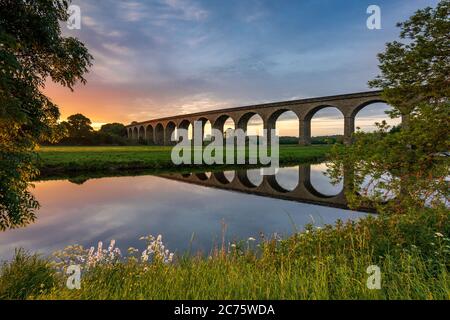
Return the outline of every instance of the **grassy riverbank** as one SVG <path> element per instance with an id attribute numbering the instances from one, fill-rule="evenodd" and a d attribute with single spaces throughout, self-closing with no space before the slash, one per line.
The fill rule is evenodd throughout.
<path id="1" fill-rule="evenodd" d="M 171 160 L 171 147 L 149 146 L 120 146 L 116 147 L 41 147 L 39 151 L 39 167 L 43 175 L 59 173 L 85 172 L 128 170 L 157 169 L 173 169 L 175 167 Z M 330 150 L 330 146 L 309 146 L 305 147 L 288 145 L 280 147 L 280 164 L 284 164 L 304 162 L 315 162 L 324 160 L 328 151 Z"/>
<path id="2" fill-rule="evenodd" d="M 178 256 L 170 263 L 163 263 L 159 257 L 152 262 L 142 262 L 140 252 L 134 258 L 122 259 L 116 262 L 101 262 L 82 273 L 81 290 L 70 290 L 65 287 L 66 279 L 61 273 L 56 273 L 52 264 L 42 258 L 21 253 L 12 261 L 3 265 L 0 270 L 0 298 L 7 299 L 450 299 L 450 279 L 448 271 L 450 267 L 450 226 L 448 212 L 444 209 L 411 212 L 406 215 L 389 217 L 385 216 L 367 218 L 356 223 L 340 223 L 320 229 L 310 226 L 304 231 L 284 240 L 274 239 L 247 240 L 230 245 L 226 243 L 208 256 Z M 367 286 L 367 268 L 372 265 L 379 266 L 381 273 L 381 290 L 370 290 Z M 81 254 L 72 248 L 73 257 Z M 62 257 L 71 257 L 67 254 Z"/>

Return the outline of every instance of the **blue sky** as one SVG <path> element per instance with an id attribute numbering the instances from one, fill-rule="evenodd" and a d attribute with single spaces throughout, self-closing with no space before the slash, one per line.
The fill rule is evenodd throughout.
<path id="1" fill-rule="evenodd" d="M 274 101 L 338 94 L 368 90 L 367 82 L 378 73 L 376 54 L 383 50 L 386 42 L 397 39 L 399 31 L 395 26 L 396 22 L 404 20 L 418 9 L 437 4 L 437 0 L 298 0 L 294 1 L 256 0 L 212 0 L 208 1 L 180 0 L 122 1 L 102 0 L 97 1 L 79 0 L 73 2 L 81 7 L 82 30 L 69 30 L 63 27 L 64 32 L 77 37 L 85 43 L 96 59 L 85 87 L 78 86 L 74 94 L 50 84 L 47 90 L 54 101 L 60 105 L 64 116 L 80 111 L 97 123 L 116 121 L 127 123 L 134 121 L 211 109 Z M 370 30 L 366 28 L 367 7 L 372 4 L 380 5 L 382 30 Z M 366 114 L 373 116 L 381 114 L 375 110 Z M 333 114 L 325 111 L 321 117 Z"/>

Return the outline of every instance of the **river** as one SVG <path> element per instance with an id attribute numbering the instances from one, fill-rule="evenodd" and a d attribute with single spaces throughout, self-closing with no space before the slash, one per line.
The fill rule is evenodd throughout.
<path id="1" fill-rule="evenodd" d="M 54 180 L 36 182 L 33 192 L 41 204 L 36 221 L 25 227 L 0 232 L 0 260 L 11 259 L 15 249 L 20 247 L 32 252 L 47 254 L 73 244 L 80 244 L 86 247 L 96 246 L 99 240 L 107 244 L 113 238 L 123 253 L 131 246 L 142 250 L 146 244 L 138 238 L 145 235 L 162 235 L 165 245 L 172 251 L 181 253 L 191 248 L 192 252 L 208 253 L 216 246 L 221 246 L 224 225 L 226 243 L 251 238 L 259 239 L 262 233 L 266 238 L 275 234 L 285 237 L 311 223 L 318 227 L 333 223 L 337 220 L 357 219 L 367 214 L 346 209 L 340 200 L 342 184 L 333 186 L 324 174 L 325 164 L 281 168 L 275 177 L 262 177 L 259 169 L 209 173 L 152 175 L 96 178 L 84 181 Z M 308 176 L 306 189 L 299 187 L 305 172 Z"/>

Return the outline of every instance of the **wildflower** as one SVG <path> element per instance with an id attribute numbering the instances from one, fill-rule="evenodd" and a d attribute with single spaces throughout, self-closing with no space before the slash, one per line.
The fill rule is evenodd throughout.
<path id="1" fill-rule="evenodd" d="M 142 253 L 141 258 L 142 262 L 147 262 L 149 258 L 149 255 L 147 254 L 147 250 L 144 250 Z"/>
<path id="2" fill-rule="evenodd" d="M 96 258 L 99 259 L 101 259 L 102 255 L 102 247 L 103 245 L 102 241 L 99 241 L 98 243 L 97 254 Z"/>
<path id="3" fill-rule="evenodd" d="M 256 239 L 252 237 L 250 237 L 249 236 L 248 241 L 256 241 Z"/>
<path id="4" fill-rule="evenodd" d="M 139 250 L 133 247 L 131 247 L 127 249 L 128 253 L 133 254 L 139 251 Z"/>
<path id="5" fill-rule="evenodd" d="M 441 238 L 445 236 L 441 233 L 440 232 L 436 232 L 435 235 L 437 237 L 441 237 Z"/>
<path id="6" fill-rule="evenodd" d="M 112 251 L 115 245 L 115 241 L 113 238 L 110 243 L 110 245 L 108 249 L 108 251 Z"/>

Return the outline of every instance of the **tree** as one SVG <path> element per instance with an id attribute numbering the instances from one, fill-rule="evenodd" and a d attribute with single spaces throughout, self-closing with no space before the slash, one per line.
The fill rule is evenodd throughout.
<path id="1" fill-rule="evenodd" d="M 69 131 L 69 136 L 71 137 L 80 139 L 89 137 L 94 131 L 91 125 L 92 123 L 90 119 L 81 114 L 76 114 L 69 116 L 67 119 L 67 127 Z"/>
<path id="2" fill-rule="evenodd" d="M 126 126 L 120 123 L 110 123 L 108 124 L 102 125 L 100 129 L 100 132 L 110 135 L 122 137 L 126 137 L 127 135 L 127 131 Z"/>
<path id="3" fill-rule="evenodd" d="M 333 152 L 333 160 L 328 172 L 336 181 L 344 168 L 352 177 L 353 185 L 348 189 L 347 196 L 352 206 L 374 205 L 381 211 L 404 213 L 411 208 L 433 207 L 444 206 L 449 196 L 447 177 L 449 176 L 449 161 L 446 153 L 450 148 L 449 130 L 450 124 L 450 106 L 448 101 L 450 86 L 450 37 L 449 0 L 443 0 L 434 8 L 427 8 L 417 11 L 408 21 L 397 24 L 401 29 L 400 38 L 406 43 L 395 41 L 387 44 L 385 52 L 378 55 L 381 73 L 375 80 L 368 82 L 371 87 L 382 88 L 384 98 L 393 108 L 390 117 L 403 117 L 402 127 L 392 129 L 384 122 L 377 125 L 377 131 L 372 133 L 356 132 L 355 143 L 347 148 L 335 148 Z"/>
<path id="4" fill-rule="evenodd" d="M 39 204 L 29 191 L 30 182 L 38 173 L 35 164 L 36 156 L 34 152 L 39 141 L 57 141 L 59 133 L 57 122 L 59 115 L 58 107 L 49 100 L 41 91 L 46 81 L 50 80 L 72 89 L 77 82 L 86 83 L 83 75 L 87 72 L 93 58 L 83 44 L 73 37 L 65 37 L 61 35 L 60 23 L 68 20 L 67 10 L 70 0 L 0 0 L 0 61 L 1 65 L 0 80 L 0 229 L 10 228 L 24 225 L 33 220 Z"/>

